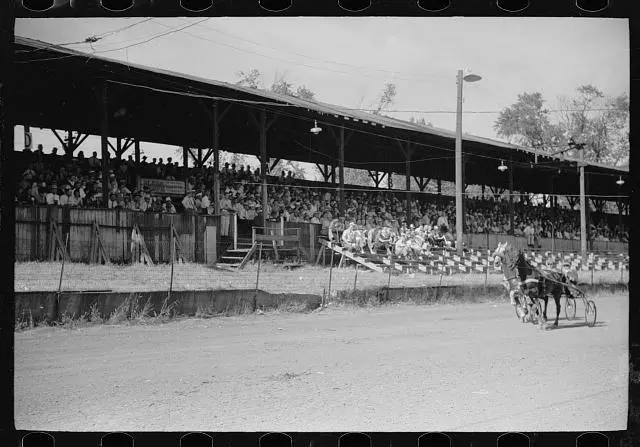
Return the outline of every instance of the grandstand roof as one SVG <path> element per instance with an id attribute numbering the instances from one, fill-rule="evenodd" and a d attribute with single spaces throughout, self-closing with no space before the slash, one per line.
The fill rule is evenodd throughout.
<path id="1" fill-rule="evenodd" d="M 212 140 L 212 124 L 203 107 L 209 108 L 213 98 L 232 105 L 221 123 L 220 142 L 223 149 L 233 152 L 257 155 L 259 151 L 259 133 L 248 112 L 263 109 L 278 116 L 269 131 L 267 149 L 269 157 L 308 162 L 338 164 L 337 144 L 328 127 L 344 126 L 348 140 L 345 150 L 345 166 L 364 169 L 392 170 L 400 175 L 405 173 L 405 158 L 396 141 L 413 142 L 415 150 L 411 157 L 411 175 L 454 181 L 455 131 L 423 126 L 392 118 L 334 105 L 258 90 L 162 69 L 114 60 L 98 55 L 93 55 L 35 40 L 16 36 L 16 122 L 44 128 L 71 129 L 99 136 L 101 103 L 99 89 L 106 80 L 109 90 L 110 137 L 134 137 L 145 141 L 180 146 L 210 148 Z M 473 135 L 463 134 L 463 150 L 467 163 L 465 182 L 504 188 L 508 186 L 508 175 L 496 170 L 502 159 L 507 164 L 512 158 L 514 187 L 530 192 L 547 193 L 555 192 L 565 194 L 579 194 L 577 160 L 550 156 L 543 152 Z M 615 182 L 617 175 L 627 175 L 628 168 L 613 168 L 597 163 L 587 163 L 585 171 L 589 174 L 591 193 L 601 195 L 628 194 L 628 182 L 621 188 Z M 309 131 L 316 119 L 324 131 L 314 137 Z"/>

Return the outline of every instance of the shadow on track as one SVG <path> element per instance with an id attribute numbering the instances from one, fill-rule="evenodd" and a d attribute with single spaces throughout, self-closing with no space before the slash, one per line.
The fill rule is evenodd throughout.
<path id="1" fill-rule="evenodd" d="M 583 327 L 587 327 L 587 323 L 583 321 L 577 321 L 577 322 L 564 325 L 560 325 L 554 328 L 549 326 L 548 330 L 553 331 L 561 329 L 567 329 Z M 595 328 L 604 327 L 608 327 L 608 323 L 607 325 L 606 322 L 599 321 L 592 327 Z"/>

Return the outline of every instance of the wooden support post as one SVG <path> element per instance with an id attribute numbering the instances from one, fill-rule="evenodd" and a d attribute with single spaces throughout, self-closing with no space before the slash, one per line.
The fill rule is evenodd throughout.
<path id="1" fill-rule="evenodd" d="M 514 214 L 513 191 L 513 163 L 512 156 L 510 156 L 509 165 L 509 179 L 508 177 L 509 185 L 509 213 L 510 229 L 512 236 L 514 233 Z"/>
<path id="2" fill-rule="evenodd" d="M 220 176 L 219 141 L 220 136 L 219 115 L 219 111 L 218 102 L 214 100 L 213 107 L 213 133 L 214 167 L 214 186 L 213 184 L 214 192 L 213 191 L 214 199 L 214 214 L 219 216 L 221 212 L 220 207 Z"/>
<path id="3" fill-rule="evenodd" d="M 136 167 L 139 168 L 140 162 L 140 157 L 141 153 L 140 148 L 140 140 L 136 138 L 134 143 L 134 147 L 135 163 Z"/>
<path id="4" fill-rule="evenodd" d="M 188 156 L 189 150 L 188 152 L 188 148 L 185 144 L 185 146 L 183 146 L 183 175 L 185 184 L 185 188 L 186 188 L 188 175 Z"/>
<path id="5" fill-rule="evenodd" d="M 344 182 L 344 157 L 345 143 L 344 126 L 340 126 L 339 154 L 339 206 L 340 214 L 343 218 L 345 215 L 345 205 Z"/>
<path id="6" fill-rule="evenodd" d="M 587 225 L 586 202 L 586 192 L 584 164 L 584 149 L 582 146 L 580 149 L 580 160 L 579 164 L 580 182 L 580 223 L 581 253 L 583 257 L 586 257 L 587 247 Z"/>
<path id="7" fill-rule="evenodd" d="M 263 228 L 267 228 L 267 218 L 268 220 L 267 211 L 268 200 L 267 181 L 267 171 L 268 167 L 267 162 L 267 134 L 266 111 L 261 109 L 260 114 L 260 124 L 259 128 L 260 132 L 260 151 L 261 173 L 261 177 L 262 189 L 261 193 L 262 199 L 262 224 Z"/>
<path id="8" fill-rule="evenodd" d="M 405 204 L 407 219 L 407 224 L 410 225 L 412 221 L 411 191 L 411 144 L 409 144 L 405 154 L 405 194 L 406 206 Z"/>
<path id="9" fill-rule="evenodd" d="M 437 181 L 437 194 L 440 195 L 442 194 L 442 188 L 441 179 L 438 178 Z"/>
<path id="10" fill-rule="evenodd" d="M 116 163 L 119 163 L 122 157 L 123 151 L 122 139 L 119 136 L 116 140 L 116 151 L 115 149 L 116 155 Z"/>
<path id="11" fill-rule="evenodd" d="M 102 162 L 102 183 L 103 205 L 104 209 L 108 207 L 109 177 L 109 157 L 110 159 L 108 148 L 109 125 L 108 118 L 108 87 L 105 81 L 102 87 L 101 103 L 101 140 Z"/>

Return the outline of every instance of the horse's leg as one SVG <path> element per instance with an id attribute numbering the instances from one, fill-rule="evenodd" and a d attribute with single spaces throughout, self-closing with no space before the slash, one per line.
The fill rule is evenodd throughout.
<path id="1" fill-rule="evenodd" d="M 554 327 L 558 327 L 558 323 L 560 311 L 560 303 L 561 295 L 556 291 L 553 296 L 554 296 L 554 299 L 556 307 L 556 316 L 554 324 Z"/>

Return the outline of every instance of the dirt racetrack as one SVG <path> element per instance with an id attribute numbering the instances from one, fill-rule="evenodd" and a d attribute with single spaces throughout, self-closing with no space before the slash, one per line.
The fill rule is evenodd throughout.
<path id="1" fill-rule="evenodd" d="M 583 318 L 568 322 L 561 313 L 560 329 L 540 331 L 535 326 L 518 322 L 509 304 L 403 305 L 361 309 L 328 309 L 308 314 L 271 314 L 183 320 L 160 325 L 100 326 L 78 329 L 40 328 L 15 334 L 15 418 L 17 428 L 29 430 L 94 431 L 456 431 L 601 431 L 626 429 L 628 385 L 628 295 L 608 295 L 595 298 L 600 322 L 595 328 L 585 327 Z M 579 302 L 577 317 L 585 315 Z M 550 301 L 549 316 L 556 314 Z"/>

